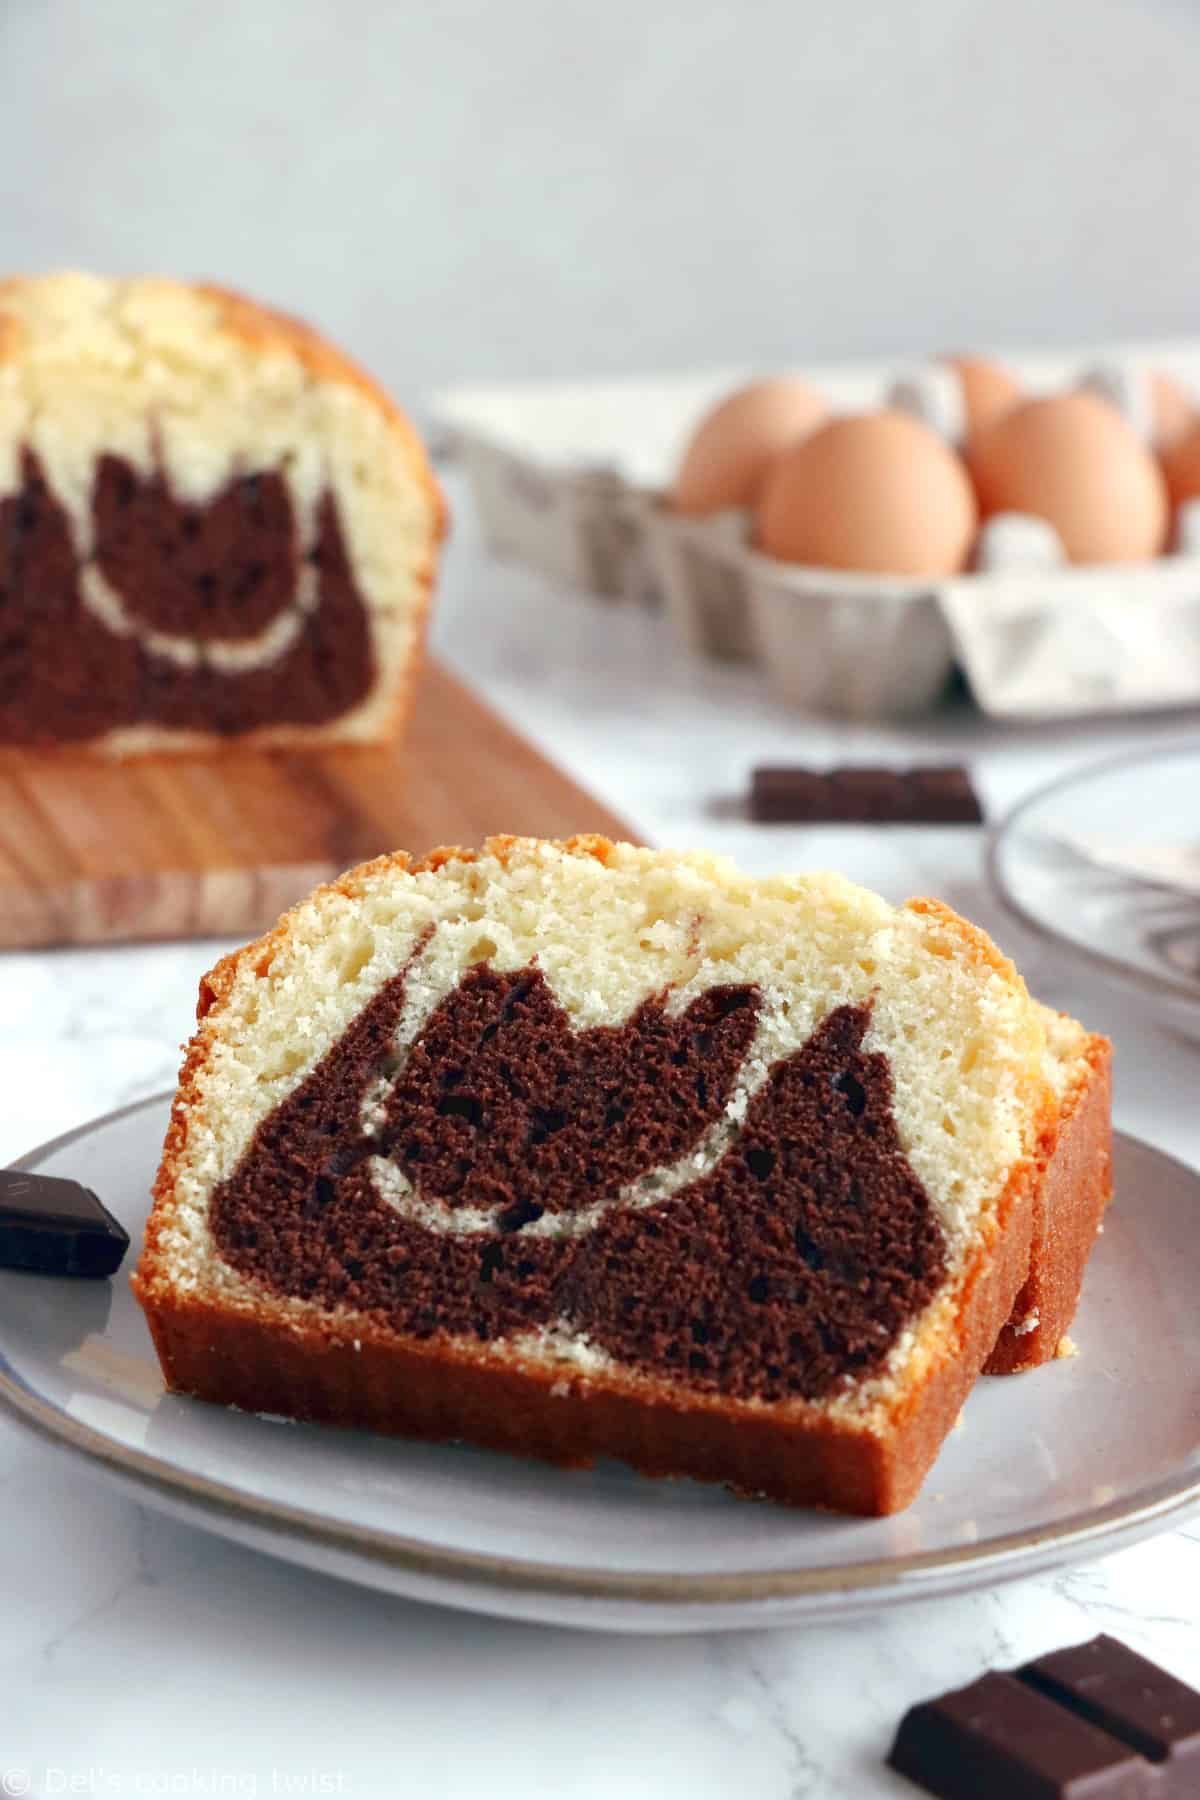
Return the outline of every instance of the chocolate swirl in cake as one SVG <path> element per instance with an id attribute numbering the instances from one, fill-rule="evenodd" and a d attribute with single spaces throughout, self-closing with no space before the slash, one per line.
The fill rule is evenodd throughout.
<path id="1" fill-rule="evenodd" d="M 203 505 L 177 499 L 161 471 L 145 476 L 111 454 L 98 459 L 91 500 L 91 555 L 79 555 L 68 518 L 32 450 L 23 451 L 20 491 L 0 497 L 0 742 L 83 741 L 122 727 L 145 725 L 234 734 L 269 725 L 322 725 L 363 700 L 376 676 L 365 608 L 349 563 L 335 500 L 327 490 L 318 504 L 304 542 L 286 478 L 275 469 L 237 477 Z"/>
<path id="2" fill-rule="evenodd" d="M 406 991 L 403 972 L 382 988 L 300 1086 L 263 1121 L 235 1173 L 212 1196 L 210 1226 L 223 1259 L 276 1293 L 359 1309 L 400 1331 L 426 1337 L 443 1331 L 489 1341 L 540 1328 L 575 1334 L 634 1368 L 745 1398 L 819 1397 L 881 1366 L 900 1332 L 930 1299 L 945 1271 L 945 1238 L 897 1138 L 887 1057 L 863 1049 L 870 1007 L 839 1006 L 797 1051 L 776 1061 L 747 1099 L 739 1127 L 725 1114 L 758 1028 L 761 998 L 753 987 L 714 986 L 677 1012 L 660 996 L 646 1000 L 622 1026 L 575 1031 L 537 968 L 505 974 L 477 965 L 437 1006 L 408 1050 L 394 1048 Z M 378 1126 L 363 1129 L 364 1098 L 390 1081 Z"/>

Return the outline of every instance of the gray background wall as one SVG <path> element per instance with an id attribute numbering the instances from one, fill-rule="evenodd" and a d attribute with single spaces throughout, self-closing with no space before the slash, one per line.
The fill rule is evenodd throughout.
<path id="1" fill-rule="evenodd" d="M 307 313 L 359 352 L 409 400 L 451 379 L 597 373 L 1118 334 L 1185 334 L 1200 326 L 1200 8 L 1185 0 L 894 0 L 834 7 L 825 0 L 609 0 L 593 6 L 562 0 L 340 0 L 0 0 L 0 264 L 205 272 Z"/>

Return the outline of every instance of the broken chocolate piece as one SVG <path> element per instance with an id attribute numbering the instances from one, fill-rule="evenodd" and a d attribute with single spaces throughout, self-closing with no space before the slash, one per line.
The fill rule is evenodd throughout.
<path id="1" fill-rule="evenodd" d="M 0 1171 L 0 1266 L 48 1274 L 103 1278 L 115 1274 L 130 1244 L 128 1233 L 101 1203 L 95 1193 L 74 1181 L 11 1169 Z"/>
<path id="2" fill-rule="evenodd" d="M 873 766 L 842 767 L 823 772 L 801 767 L 764 766 L 752 771 L 750 813 L 759 822 L 794 823 L 936 824 L 979 824 L 984 816 L 967 769 L 960 765 L 929 765 L 900 770 Z"/>
<path id="3" fill-rule="evenodd" d="M 1163 1765 L 1189 1763 L 1194 1791 L 1200 1793 L 1200 1694 L 1112 1637 L 1102 1635 L 1087 1643 L 1055 1652 L 1024 1666 L 1021 1679 L 1139 1750 L 1141 1755 Z"/>
<path id="4" fill-rule="evenodd" d="M 890 1766 L 944 1800 L 1054 1800 L 1055 1796 L 1119 1794 L 1132 1797 L 1137 1791 L 1131 1784 L 1143 1759 L 1072 1712 L 1064 1711 L 1013 1676 L 993 1671 L 971 1685 L 910 1709 L 902 1722 L 889 1759 Z"/>
<path id="5" fill-rule="evenodd" d="M 1009 1673 L 990 1672 L 968 1686 L 911 1708 L 901 1723 L 888 1760 L 891 1767 L 942 1800 L 1146 1800 L 1183 1800 L 1200 1792 L 1200 1694 L 1104 1634 L 1089 1643 L 1046 1656 Z"/>

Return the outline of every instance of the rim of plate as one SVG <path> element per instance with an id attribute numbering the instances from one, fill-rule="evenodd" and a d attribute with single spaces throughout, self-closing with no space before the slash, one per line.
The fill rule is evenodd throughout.
<path id="1" fill-rule="evenodd" d="M 540 1562 L 431 1546 L 427 1541 L 371 1527 L 340 1524 L 305 1508 L 250 1496 L 228 1483 L 179 1470 L 164 1459 L 127 1447 L 51 1406 L 14 1374 L 0 1351 L 0 1404 L 42 1437 L 88 1457 L 135 1485 L 201 1515 L 229 1517 L 244 1525 L 418 1575 L 469 1581 L 493 1589 L 592 1599 L 687 1603 L 736 1603 L 843 1593 L 881 1595 L 911 1580 L 915 1595 L 934 1590 L 936 1577 L 971 1568 L 1005 1571 L 1038 1553 L 1037 1564 L 1059 1549 L 1077 1548 L 1082 1556 L 1108 1538 L 1148 1535 L 1200 1504 L 1200 1469 L 1168 1477 L 1148 1489 L 1136 1503 L 1114 1501 L 1049 1524 L 958 1547 L 811 1569 L 734 1571 L 717 1575 L 618 1572 L 590 1566 Z M 106 1125 L 172 1100 L 174 1090 L 165 1090 L 97 1117 L 44 1143 L 9 1166 L 32 1171 L 51 1155 Z M 1121 1132 L 1114 1137 L 1200 1184 L 1200 1174 L 1170 1155 Z M 1035 1571 L 1017 1566 L 1012 1575 Z"/>
<path id="2" fill-rule="evenodd" d="M 1038 788 L 1015 805 L 988 831 L 985 853 L 985 867 L 990 887 L 1011 915 L 1043 942 L 1063 949 L 1099 971 L 1124 984 L 1194 1006 L 1200 1006 L 1200 984 L 1150 970 L 1143 970 L 1054 928 L 1032 912 L 1012 890 L 1003 871 L 1003 858 L 1017 837 L 1018 829 L 1026 815 L 1053 797 L 1113 771 L 1151 762 L 1165 762 L 1186 755 L 1200 762 L 1200 745 L 1194 737 L 1140 751 L 1119 754 L 1086 765 Z M 1130 885 L 1153 889 L 1154 883 L 1135 883 L 1131 877 Z"/>

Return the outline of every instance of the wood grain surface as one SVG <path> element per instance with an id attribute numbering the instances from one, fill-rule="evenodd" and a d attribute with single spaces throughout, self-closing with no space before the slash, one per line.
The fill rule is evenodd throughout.
<path id="1" fill-rule="evenodd" d="M 431 661 L 424 670 L 412 719 L 401 743 L 383 750 L 336 749 L 312 753 L 249 754 L 228 750 L 213 757 L 162 757 L 112 764 L 64 752 L 7 754 L 0 761 L 0 948 L 257 934 L 314 885 L 373 855 L 399 848 L 420 852 L 442 843 L 476 844 L 493 832 L 562 837 L 585 830 L 629 838 L 630 828 L 561 772 L 440 665 Z"/>

